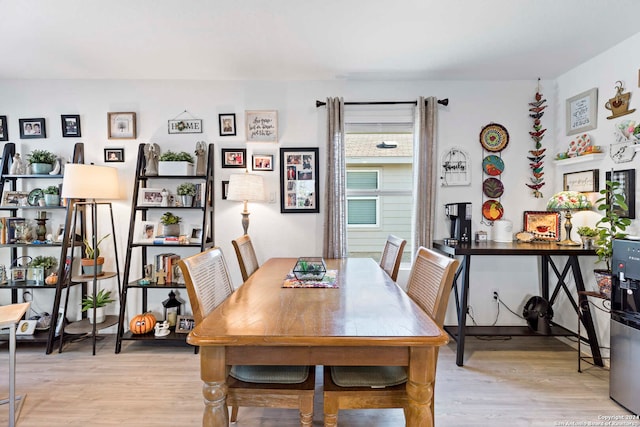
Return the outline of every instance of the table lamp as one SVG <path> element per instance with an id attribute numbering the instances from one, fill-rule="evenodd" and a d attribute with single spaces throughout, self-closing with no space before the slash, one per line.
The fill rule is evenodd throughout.
<path id="1" fill-rule="evenodd" d="M 245 236 L 247 234 L 249 223 L 249 213 L 247 209 L 247 202 L 261 201 L 265 201 L 265 191 L 263 177 L 259 175 L 251 174 L 247 172 L 243 174 L 232 174 L 229 179 L 227 198 L 227 200 L 238 201 L 244 202 L 244 209 L 242 213 L 242 224 Z"/>
<path id="2" fill-rule="evenodd" d="M 571 217 L 571 211 L 578 210 L 586 210 L 591 209 L 592 205 L 585 194 L 574 191 L 562 191 L 557 193 L 549 199 L 547 206 L 547 211 L 565 211 L 565 231 L 566 235 L 564 240 L 558 242 L 557 245 L 570 246 L 581 246 L 581 243 L 571 240 L 571 232 L 572 228 Z"/>

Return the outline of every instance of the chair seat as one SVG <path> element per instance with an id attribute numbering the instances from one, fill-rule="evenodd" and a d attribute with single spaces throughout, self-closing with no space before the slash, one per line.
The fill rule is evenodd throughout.
<path id="1" fill-rule="evenodd" d="M 309 366 L 278 366 L 246 365 L 235 365 L 231 367 L 230 376 L 244 382 L 264 384 L 268 383 L 279 384 L 297 384 L 305 382 L 309 375 Z"/>
<path id="2" fill-rule="evenodd" d="M 332 381 L 340 387 L 359 387 L 382 388 L 399 385 L 407 381 L 406 368 L 399 366 L 337 366 L 330 368 Z"/>

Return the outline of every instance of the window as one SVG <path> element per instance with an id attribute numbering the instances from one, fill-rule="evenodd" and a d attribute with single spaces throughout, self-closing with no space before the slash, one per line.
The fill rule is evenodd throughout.
<path id="1" fill-rule="evenodd" d="M 379 208 L 377 191 L 378 189 L 378 171 L 374 170 L 348 170 L 346 174 L 347 182 L 346 186 L 347 192 L 347 225 L 357 227 L 378 227 Z"/>

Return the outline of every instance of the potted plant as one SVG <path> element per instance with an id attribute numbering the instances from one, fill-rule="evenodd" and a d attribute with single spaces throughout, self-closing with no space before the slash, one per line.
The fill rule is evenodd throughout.
<path id="1" fill-rule="evenodd" d="M 601 293 L 609 297 L 611 292 L 611 261 L 612 255 L 613 239 L 618 239 L 626 237 L 625 229 L 631 224 L 630 218 L 621 218 L 614 208 L 618 206 L 624 210 L 628 209 L 624 196 L 617 191 L 621 184 L 616 181 L 606 181 L 606 187 L 598 192 L 603 196 L 596 201 L 598 210 L 602 211 L 604 216 L 596 223 L 596 227 L 598 234 L 595 242 L 597 246 L 596 251 L 598 258 L 598 262 L 605 262 L 607 270 L 601 269 L 594 270 L 598 286 Z"/>
<path id="2" fill-rule="evenodd" d="M 43 268 L 43 272 L 46 277 L 58 266 L 58 261 L 55 257 L 51 256 L 45 256 L 39 255 L 34 258 L 27 266 L 33 268 L 39 268 L 37 267 Z"/>
<path id="3" fill-rule="evenodd" d="M 33 149 L 27 156 L 27 160 L 31 167 L 31 172 L 34 174 L 47 174 L 52 171 L 55 163 L 57 159 L 56 155 L 51 152 L 47 150 Z"/>
<path id="4" fill-rule="evenodd" d="M 193 199 L 196 193 L 196 187 L 194 183 L 188 182 L 184 182 L 177 187 L 177 194 L 181 196 L 182 200 L 182 205 L 185 207 L 191 207 L 193 203 Z"/>
<path id="5" fill-rule="evenodd" d="M 97 240 L 95 248 L 92 246 L 93 240 L 88 240 L 87 238 L 83 238 L 84 246 L 84 256 L 81 260 L 83 274 L 87 276 L 93 276 L 95 271 L 96 276 L 102 274 L 102 269 L 104 262 L 104 257 L 100 256 L 99 246 L 102 241 L 110 235 L 110 233 Z"/>
<path id="6" fill-rule="evenodd" d="M 82 312 L 86 312 L 90 323 L 93 323 L 94 319 L 94 309 L 95 311 L 95 323 L 98 324 L 104 322 L 106 317 L 104 311 L 104 307 L 108 304 L 115 301 L 115 300 L 111 298 L 111 291 L 106 291 L 102 288 L 94 297 L 93 295 L 83 298 L 82 302 Z"/>
<path id="7" fill-rule="evenodd" d="M 175 215 L 170 212 L 166 212 L 161 216 L 160 221 L 163 226 L 163 230 L 162 234 L 166 237 L 167 236 L 180 236 L 180 223 L 182 218 Z"/>
<path id="8" fill-rule="evenodd" d="M 192 155 L 184 151 L 176 152 L 170 150 L 160 155 L 158 165 L 158 175 L 193 175 L 194 163 L 194 159 Z"/>
<path id="9" fill-rule="evenodd" d="M 44 194 L 44 200 L 46 206 L 59 206 L 60 203 L 59 188 L 60 187 L 53 185 L 47 187 L 43 190 Z"/>
<path id="10" fill-rule="evenodd" d="M 577 233 L 581 238 L 583 245 L 584 249 L 593 249 L 595 236 L 596 237 L 599 231 L 594 228 L 586 226 L 582 226 L 577 229 Z"/>

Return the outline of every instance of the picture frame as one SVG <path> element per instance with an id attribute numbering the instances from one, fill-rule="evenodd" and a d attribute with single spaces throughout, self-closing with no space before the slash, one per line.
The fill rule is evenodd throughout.
<path id="1" fill-rule="evenodd" d="M 566 135 L 572 135 L 597 128 L 597 97 L 598 93 L 597 88 L 593 88 L 586 91 L 566 99 Z"/>
<path id="2" fill-rule="evenodd" d="M 247 142 L 278 142 L 278 133 L 277 110 L 247 110 L 245 113 L 245 118 L 246 138 Z"/>
<path id="3" fill-rule="evenodd" d="M 525 211 L 523 219 L 523 230 L 534 235 L 535 240 L 552 242 L 560 240 L 560 213 L 556 211 Z"/>
<path id="4" fill-rule="evenodd" d="M 189 227 L 188 231 L 188 235 L 190 243 L 201 243 L 203 234 L 202 224 L 191 224 Z"/>
<path id="5" fill-rule="evenodd" d="M 28 199 L 30 191 L 14 191 L 8 190 L 4 191 L 2 199 L 2 206 L 29 206 Z"/>
<path id="6" fill-rule="evenodd" d="M 599 192 L 599 169 L 594 169 L 592 170 L 588 170 L 563 174 L 563 187 L 564 191 L 591 192 Z"/>
<path id="7" fill-rule="evenodd" d="M 280 148 L 280 179 L 281 213 L 319 213 L 319 152 L 318 148 Z"/>
<path id="8" fill-rule="evenodd" d="M 108 112 L 108 139 L 137 139 L 136 130 L 137 126 L 136 121 L 136 112 Z"/>
<path id="9" fill-rule="evenodd" d="M 25 119 L 19 119 L 20 135 L 20 139 L 37 139 L 46 138 L 46 127 L 44 118 L 29 118 Z"/>
<path id="10" fill-rule="evenodd" d="M 175 333 L 189 333 L 195 326 L 195 321 L 193 316 L 183 315 L 178 315 L 176 320 Z"/>
<path id="11" fill-rule="evenodd" d="M 225 200 L 227 199 L 229 182 L 228 180 L 224 180 L 223 182 L 222 180 L 222 189 L 221 193 L 222 195 L 222 199 Z"/>
<path id="12" fill-rule="evenodd" d="M 124 148 L 105 148 L 104 151 L 104 162 L 108 163 L 111 162 L 124 162 Z"/>
<path id="13" fill-rule="evenodd" d="M 61 115 L 61 121 L 62 137 L 81 137 L 81 132 L 80 115 Z"/>
<path id="14" fill-rule="evenodd" d="M 635 206 L 636 201 L 635 196 L 636 189 L 635 184 L 635 169 L 625 169 L 627 170 L 609 171 L 606 172 L 606 181 L 616 181 L 620 183 L 618 190 L 621 194 L 623 194 L 628 207 L 628 209 L 624 210 L 619 206 L 614 204 L 613 211 L 623 218 L 636 219 Z"/>
<path id="15" fill-rule="evenodd" d="M 254 154 L 252 157 L 252 171 L 273 171 L 273 160 L 274 156 L 269 154 Z"/>
<path id="16" fill-rule="evenodd" d="M 235 113 L 225 113 L 223 114 L 219 114 L 219 136 L 236 136 L 236 117 Z"/>
<path id="17" fill-rule="evenodd" d="M 134 238 L 134 243 L 153 243 L 154 238 L 158 235 L 159 226 L 157 222 L 142 220 L 144 221 L 138 221 L 135 223 Z"/>
<path id="18" fill-rule="evenodd" d="M 7 120 L 6 116 L 0 116 L 0 141 L 8 141 L 8 127 Z"/>
<path id="19" fill-rule="evenodd" d="M 140 188 L 138 204 L 142 206 L 162 206 L 162 193 L 163 189 L 157 188 Z"/>
<path id="20" fill-rule="evenodd" d="M 222 168 L 246 168 L 246 149 L 226 149 L 221 149 Z"/>

